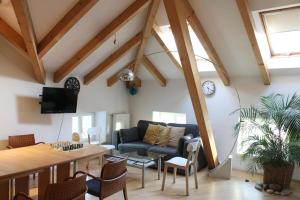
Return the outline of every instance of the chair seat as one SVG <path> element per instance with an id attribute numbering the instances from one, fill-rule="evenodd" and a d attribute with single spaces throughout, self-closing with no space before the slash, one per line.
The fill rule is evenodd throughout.
<path id="1" fill-rule="evenodd" d="M 87 186 L 88 188 L 87 193 L 95 196 L 99 197 L 101 184 L 100 181 L 93 179 L 87 181 Z"/>
<path id="2" fill-rule="evenodd" d="M 187 159 L 186 158 L 178 157 L 173 157 L 173 158 L 167 161 L 166 162 L 166 163 L 179 166 L 184 167 L 185 167 L 187 163 Z"/>

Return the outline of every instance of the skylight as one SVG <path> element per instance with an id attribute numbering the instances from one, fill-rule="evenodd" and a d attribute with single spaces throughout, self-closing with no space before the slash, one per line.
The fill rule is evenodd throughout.
<path id="1" fill-rule="evenodd" d="M 196 35 L 192 28 L 189 25 L 189 30 L 195 56 L 197 63 L 198 70 L 199 72 L 210 71 L 215 71 L 215 69 L 213 65 L 209 60 L 210 60 L 206 52 Z M 177 50 L 177 49 L 174 37 L 171 30 L 170 26 L 161 26 L 160 29 L 161 30 L 160 35 L 167 46 L 177 60 L 180 61 L 179 54 Z"/>
<path id="2" fill-rule="evenodd" d="M 266 34 L 268 39 L 270 51 L 272 56 L 287 56 L 300 55 L 300 7 L 289 8 L 283 9 L 264 12 L 261 13 L 262 18 Z"/>

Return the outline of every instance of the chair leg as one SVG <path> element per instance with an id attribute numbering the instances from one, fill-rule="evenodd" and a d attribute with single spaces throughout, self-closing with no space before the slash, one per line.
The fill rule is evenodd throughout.
<path id="1" fill-rule="evenodd" d="M 167 173 L 168 166 L 165 162 L 164 171 L 162 186 L 161 190 L 164 191 L 165 182 Z"/>
<path id="2" fill-rule="evenodd" d="M 173 176 L 173 182 L 175 185 L 176 180 L 177 170 L 176 166 L 174 169 Z"/>
<path id="3" fill-rule="evenodd" d="M 98 158 L 99 162 L 100 167 L 102 164 L 102 158 L 101 156 Z"/>
<path id="4" fill-rule="evenodd" d="M 89 170 L 90 161 L 87 161 L 86 168 L 86 170 Z"/>
<path id="5" fill-rule="evenodd" d="M 193 164 L 193 170 L 195 181 L 195 185 L 196 189 L 198 189 L 198 185 L 197 172 L 197 168 L 195 164 Z"/>
<path id="6" fill-rule="evenodd" d="M 187 169 L 189 169 L 188 167 L 185 171 L 186 186 L 186 195 L 189 196 L 189 170 Z"/>
<path id="7" fill-rule="evenodd" d="M 124 197 L 125 200 L 128 200 L 127 191 L 127 189 L 126 184 L 123 189 L 123 193 Z"/>

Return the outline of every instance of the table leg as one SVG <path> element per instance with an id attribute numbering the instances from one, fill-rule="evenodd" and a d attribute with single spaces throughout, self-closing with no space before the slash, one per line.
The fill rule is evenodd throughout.
<path id="1" fill-rule="evenodd" d="M 48 168 L 43 169 L 43 171 L 39 172 L 38 179 L 38 199 L 44 199 L 44 194 L 46 190 L 47 185 L 49 184 L 51 180 L 50 175 L 51 177 L 50 167 Z M 51 169 L 54 170 L 54 168 Z"/>
<path id="2" fill-rule="evenodd" d="M 15 181 L 15 194 L 20 193 L 18 192 L 26 193 L 24 194 L 29 195 L 29 176 L 24 176 L 26 177 L 16 178 Z"/>
<path id="3" fill-rule="evenodd" d="M 63 182 L 66 178 L 70 177 L 70 163 L 65 163 L 57 165 L 57 182 Z"/>
<path id="4" fill-rule="evenodd" d="M 76 173 L 77 169 L 77 162 L 75 161 L 73 161 L 73 175 Z"/>
<path id="5" fill-rule="evenodd" d="M 51 183 L 55 183 L 55 166 L 51 166 L 50 168 L 51 176 Z"/>
<path id="6" fill-rule="evenodd" d="M 0 184 L 0 194 L 1 200 L 3 199 L 4 200 L 9 200 L 10 196 L 9 190 L 10 192 L 10 186 L 9 188 L 10 184 L 10 181 L 6 180 L 8 181 L 1 181 Z"/>
<path id="7" fill-rule="evenodd" d="M 161 157 L 159 157 L 158 160 L 158 180 L 160 180 L 161 172 Z"/>
<path id="8" fill-rule="evenodd" d="M 145 185 L 144 181 L 145 183 L 145 166 L 143 162 L 142 171 L 142 188 L 144 188 L 144 183 Z"/>
<path id="9" fill-rule="evenodd" d="M 14 196 L 14 179 L 10 179 L 9 182 L 9 187 L 10 199 L 13 200 Z"/>

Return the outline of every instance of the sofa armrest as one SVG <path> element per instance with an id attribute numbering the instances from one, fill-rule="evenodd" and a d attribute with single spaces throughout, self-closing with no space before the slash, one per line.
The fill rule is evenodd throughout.
<path id="1" fill-rule="evenodd" d="M 187 136 L 182 136 L 179 140 L 177 147 L 177 152 L 179 156 L 184 157 L 184 150 L 186 147 L 185 148 L 185 143 L 193 138 L 193 136 L 191 135 L 185 135 Z"/>
<path id="2" fill-rule="evenodd" d="M 113 131 L 112 134 L 112 145 L 114 145 L 116 150 L 118 150 L 118 145 L 122 142 L 120 140 L 119 131 Z"/>

